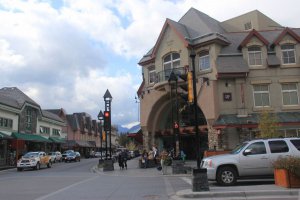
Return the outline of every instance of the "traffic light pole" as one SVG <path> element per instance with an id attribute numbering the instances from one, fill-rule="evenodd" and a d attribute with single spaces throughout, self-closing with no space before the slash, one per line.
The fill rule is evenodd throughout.
<path id="1" fill-rule="evenodd" d="M 192 49 L 190 53 L 190 57 L 192 60 L 192 66 L 193 84 L 193 102 L 194 108 L 195 124 L 195 128 L 196 134 L 195 132 L 196 150 L 197 168 L 200 169 L 200 144 L 199 135 L 198 120 L 197 103 L 196 83 L 195 63 L 195 58 L 196 54 L 194 50 Z"/>

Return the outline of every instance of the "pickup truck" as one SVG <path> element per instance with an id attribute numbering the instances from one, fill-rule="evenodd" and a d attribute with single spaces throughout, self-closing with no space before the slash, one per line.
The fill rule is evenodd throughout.
<path id="1" fill-rule="evenodd" d="M 51 160 L 51 156 L 45 154 L 47 153 L 40 151 L 37 152 L 29 152 L 27 153 L 18 160 L 17 165 L 17 170 L 20 171 L 27 168 L 32 168 L 36 170 L 39 170 L 41 166 L 51 168 L 52 164 Z"/>
<path id="2" fill-rule="evenodd" d="M 233 185 L 236 183 L 237 179 L 246 178 L 256 178 L 273 177 L 274 175 L 272 163 L 280 157 L 293 156 L 300 157 L 300 138 L 274 138 L 272 139 L 259 139 L 245 142 L 235 148 L 231 153 L 204 158 L 201 162 L 201 168 L 206 168 L 208 180 L 215 180 L 218 184 L 226 186 Z"/>

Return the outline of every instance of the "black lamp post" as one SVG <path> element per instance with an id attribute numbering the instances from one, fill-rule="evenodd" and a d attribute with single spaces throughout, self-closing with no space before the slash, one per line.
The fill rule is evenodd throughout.
<path id="1" fill-rule="evenodd" d="M 177 87 L 178 79 L 174 72 L 172 71 L 168 80 L 169 83 L 171 87 L 171 98 L 172 120 L 173 133 L 174 139 L 174 156 L 176 157 L 178 156 L 180 151 L 179 148 L 179 119 L 178 106 L 177 91 Z M 175 99 L 176 117 L 176 121 L 174 121 L 174 120 L 173 113 L 174 115 L 173 106 L 172 90 L 172 86 L 175 81 Z"/>
<path id="2" fill-rule="evenodd" d="M 197 104 L 197 100 L 196 85 L 196 81 L 195 64 L 195 60 L 196 54 L 193 48 L 190 53 L 190 57 L 192 60 L 192 66 L 193 84 L 193 100 L 194 110 L 195 124 L 195 128 L 196 134 L 195 132 L 196 149 L 197 167 L 199 170 L 200 168 L 200 145 L 199 134 L 198 121 Z"/>
<path id="3" fill-rule="evenodd" d="M 100 155 L 100 159 L 102 162 L 102 135 L 103 137 L 102 133 L 103 129 L 102 130 L 103 126 L 103 122 L 104 118 L 103 120 L 103 114 L 101 110 L 100 111 L 98 115 L 98 118 L 100 122 L 99 131 L 100 129 L 100 150 L 101 148 Z"/>
<path id="4" fill-rule="evenodd" d="M 109 147 L 110 159 L 112 159 L 112 155 L 111 140 L 111 105 L 112 97 L 108 89 L 107 89 L 103 97 L 104 98 L 105 106 L 104 123 L 105 128 L 106 136 L 106 160 L 107 158 L 107 137 L 109 134 Z"/>

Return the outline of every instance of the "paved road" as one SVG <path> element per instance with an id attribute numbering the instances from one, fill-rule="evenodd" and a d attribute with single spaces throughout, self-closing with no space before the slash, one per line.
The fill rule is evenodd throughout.
<path id="1" fill-rule="evenodd" d="M 242 199 L 249 199 L 249 198 L 242 195 L 249 195 L 250 199 L 269 199 L 264 195 L 268 194 L 270 199 L 299 199 L 295 196 L 286 196 L 288 190 L 275 186 L 273 180 L 262 181 L 262 180 L 247 181 L 239 182 L 237 186 L 229 187 L 221 187 L 210 181 L 210 190 L 206 195 L 205 193 L 197 194 L 191 192 L 191 175 L 171 175 L 171 169 L 168 170 L 169 175 L 164 176 L 154 168 L 148 169 L 138 169 L 137 159 L 128 161 L 128 170 L 120 170 L 115 163 L 115 170 L 111 172 L 103 172 L 94 167 L 98 164 L 98 159 L 82 159 L 81 162 L 73 163 L 55 163 L 51 169 L 42 169 L 38 171 L 32 170 L 28 170 L 21 172 L 17 172 L 16 169 L 0 171 L 0 200 L 102 200 L 155 200 L 178 199 L 184 199 L 183 196 L 187 194 L 196 194 L 191 198 L 212 199 L 232 199 L 232 195 L 237 193 L 243 197 Z M 212 195 L 219 196 L 221 198 L 211 198 Z"/>
<path id="2" fill-rule="evenodd" d="M 100 171 L 96 171 L 91 170 L 97 163 L 99 159 L 82 159 L 81 162 L 73 163 L 55 163 L 51 169 L 42 169 L 38 171 L 32 170 L 27 170 L 22 172 L 18 172 L 14 169 L 0 172 L 0 200 L 49 200 L 77 200 L 81 199 L 94 200 L 98 199 L 102 200 L 127 200 L 131 199 L 142 200 L 159 200 L 168 199 L 178 191 L 189 187 L 189 184 L 180 177 L 168 176 L 163 176 L 155 169 L 137 169 L 137 160 L 132 160 L 128 161 L 128 170 L 120 171 L 115 164 L 116 171 L 104 173 Z"/>

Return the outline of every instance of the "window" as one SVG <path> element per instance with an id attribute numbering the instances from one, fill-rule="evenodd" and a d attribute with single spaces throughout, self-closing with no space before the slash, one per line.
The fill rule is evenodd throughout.
<path id="1" fill-rule="evenodd" d="M 53 127 L 52 132 L 52 134 L 58 136 L 60 136 L 60 132 L 62 132 L 58 129 L 54 129 Z"/>
<path id="2" fill-rule="evenodd" d="M 257 46 L 252 46 L 248 48 L 248 55 L 249 65 L 254 66 L 261 66 L 262 64 L 262 56 L 261 47 Z"/>
<path id="3" fill-rule="evenodd" d="M 277 140 L 279 141 L 270 141 L 268 142 L 270 147 L 271 153 L 281 153 L 288 152 L 289 150 L 288 146 L 285 141 L 281 140 Z"/>
<path id="4" fill-rule="evenodd" d="M 269 94 L 269 86 L 267 85 L 255 85 L 253 86 L 254 98 L 254 103 L 255 107 L 271 106 L 270 105 Z"/>
<path id="5" fill-rule="evenodd" d="M 40 133 L 45 134 L 50 134 L 50 129 L 51 128 L 47 127 L 40 126 Z"/>
<path id="6" fill-rule="evenodd" d="M 207 51 L 203 52 L 201 52 L 199 56 L 199 70 L 201 71 L 210 69 L 210 61 L 209 52 Z"/>
<path id="7" fill-rule="evenodd" d="M 180 54 L 178 53 L 172 53 L 168 55 L 164 58 L 164 64 L 163 62 L 164 68 L 164 70 L 170 70 L 174 68 L 178 68 L 180 65 Z"/>
<path id="8" fill-rule="evenodd" d="M 13 120 L 11 119 L 4 118 L 0 118 L 0 127 L 5 128 L 7 128 L 12 129 L 13 125 Z"/>
<path id="9" fill-rule="evenodd" d="M 300 151 L 300 140 L 298 139 L 292 139 L 294 140 L 290 140 L 293 145 Z"/>
<path id="10" fill-rule="evenodd" d="M 251 153 L 251 155 L 262 154 L 266 154 L 266 148 L 264 142 L 256 142 L 248 146 L 246 150 L 245 151 L 249 149 Z"/>
<path id="11" fill-rule="evenodd" d="M 26 113 L 26 129 L 29 129 L 30 130 L 32 126 L 32 110 L 29 108 L 27 108 Z"/>
<path id="12" fill-rule="evenodd" d="M 248 22 L 244 24 L 244 26 L 245 30 L 249 30 L 252 29 L 252 23 L 250 22 Z"/>
<path id="13" fill-rule="evenodd" d="M 283 64 L 294 64 L 296 63 L 295 56 L 295 48 L 293 44 L 285 44 L 281 46 L 282 56 L 282 60 Z"/>
<path id="14" fill-rule="evenodd" d="M 156 73 L 155 68 L 156 67 L 153 66 L 149 67 L 148 71 L 149 69 L 149 84 L 152 84 L 156 82 Z"/>
<path id="15" fill-rule="evenodd" d="M 287 84 L 282 84 L 282 93 L 283 101 L 283 105 L 298 105 L 298 91 L 296 83 L 291 83 Z"/>

